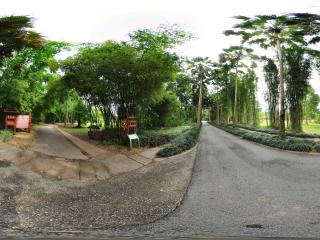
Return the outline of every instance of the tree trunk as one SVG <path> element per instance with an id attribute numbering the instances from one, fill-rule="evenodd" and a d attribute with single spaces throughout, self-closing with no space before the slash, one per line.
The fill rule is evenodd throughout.
<path id="1" fill-rule="evenodd" d="M 219 103 L 216 103 L 216 124 L 219 125 L 220 125 L 220 112 L 219 109 L 220 111 L 219 107 L 220 109 Z"/>
<path id="2" fill-rule="evenodd" d="M 201 121 L 202 105 L 202 83 L 203 85 L 202 81 L 203 81 L 201 77 L 200 79 L 199 95 L 198 107 L 197 112 L 197 127 L 200 127 L 201 125 Z"/>
<path id="3" fill-rule="evenodd" d="M 234 103 L 233 118 L 233 126 L 234 128 L 237 124 L 237 95 L 238 87 L 237 80 L 238 82 L 237 70 L 236 72 L 235 87 Z"/>
<path id="4" fill-rule="evenodd" d="M 276 34 L 276 40 L 278 53 L 279 63 L 279 100 L 280 104 L 279 115 L 279 136 L 280 138 L 284 138 L 285 136 L 285 102 L 284 83 L 284 69 L 282 53 L 280 41 L 278 34 Z"/>

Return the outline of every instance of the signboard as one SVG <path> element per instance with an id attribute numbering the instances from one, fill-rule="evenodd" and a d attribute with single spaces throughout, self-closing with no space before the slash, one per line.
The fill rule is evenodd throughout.
<path id="1" fill-rule="evenodd" d="M 19 115 L 17 111 L 13 110 L 5 110 L 4 113 L 6 114 L 5 129 L 9 128 L 7 127 L 12 127 L 15 134 L 16 130 L 17 129 L 27 129 L 29 133 L 31 129 L 31 116 L 30 112 L 28 115 Z"/>
<path id="2" fill-rule="evenodd" d="M 28 115 L 18 115 L 17 117 L 16 128 L 23 129 L 29 129 L 30 127 L 30 116 Z"/>
<path id="3" fill-rule="evenodd" d="M 140 147 L 140 143 L 139 138 L 137 134 L 130 134 L 126 135 L 128 136 L 130 143 L 130 148 L 132 148 L 132 142 L 133 140 L 137 140 L 138 142 L 139 147 Z"/>

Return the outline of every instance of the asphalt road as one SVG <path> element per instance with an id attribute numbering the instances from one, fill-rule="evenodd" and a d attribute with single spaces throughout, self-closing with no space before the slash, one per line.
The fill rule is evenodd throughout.
<path id="1" fill-rule="evenodd" d="M 59 131 L 54 128 L 56 127 L 49 125 L 40 127 L 37 131 L 37 135 L 31 147 L 31 150 L 40 152 L 48 155 L 65 158 L 70 159 L 88 159 L 85 155 L 62 135 Z"/>
<path id="2" fill-rule="evenodd" d="M 235 236 L 244 235 L 249 236 L 298 237 L 320 237 L 320 155 L 293 153 L 270 148 L 253 143 L 232 135 L 205 123 L 203 127 L 191 184 L 182 206 L 168 216 L 152 224 L 105 231 L 100 233 L 116 236 L 150 235 L 163 236 L 194 236 L 198 235 L 205 236 Z"/>

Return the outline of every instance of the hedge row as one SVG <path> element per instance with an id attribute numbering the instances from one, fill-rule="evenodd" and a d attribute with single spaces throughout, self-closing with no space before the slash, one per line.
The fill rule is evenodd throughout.
<path id="1" fill-rule="evenodd" d="M 314 143 L 314 149 L 318 152 L 320 153 L 320 143 L 316 143 L 315 145 Z"/>
<path id="2" fill-rule="evenodd" d="M 174 140 L 175 135 L 167 134 L 157 134 L 153 135 L 145 134 L 141 134 L 143 135 L 139 135 L 140 145 L 142 147 L 155 147 L 169 143 L 173 138 Z"/>
<path id="3" fill-rule="evenodd" d="M 244 125 L 240 124 L 238 124 L 237 127 L 238 127 L 249 130 L 253 131 L 266 133 L 274 135 L 278 135 L 278 131 L 277 129 L 263 128 L 257 128 L 253 126 Z M 307 133 L 299 132 L 286 131 L 286 135 L 290 137 L 307 138 L 320 138 L 320 134 L 311 134 Z"/>
<path id="4" fill-rule="evenodd" d="M 164 148 L 160 150 L 157 154 L 157 156 L 162 157 L 167 157 L 175 155 L 183 152 L 195 146 L 198 140 L 199 135 L 200 131 L 200 128 L 195 127 L 185 131 L 176 137 Z"/>
<path id="5" fill-rule="evenodd" d="M 312 151 L 314 149 L 319 152 L 320 152 L 320 144 L 318 143 L 314 143 L 310 141 L 292 138 L 288 138 L 282 139 L 277 136 L 271 135 L 267 133 L 258 132 L 252 131 L 248 131 L 243 129 L 220 125 L 221 126 L 213 125 L 228 132 L 242 137 L 245 139 L 249 140 L 266 145 L 272 147 L 293 151 L 308 152 Z"/>

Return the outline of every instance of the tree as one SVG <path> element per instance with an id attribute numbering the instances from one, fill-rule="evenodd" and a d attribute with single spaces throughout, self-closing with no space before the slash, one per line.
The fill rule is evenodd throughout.
<path id="1" fill-rule="evenodd" d="M 307 93 L 303 101 L 303 115 L 307 125 L 309 122 L 309 120 L 314 119 L 320 114 L 319 106 L 320 102 L 320 97 L 319 95 L 315 93 L 314 89 L 310 86 L 308 86 L 307 91 Z"/>
<path id="2" fill-rule="evenodd" d="M 290 117 L 291 129 L 297 131 L 302 131 L 303 109 L 302 102 L 305 97 L 307 93 L 309 84 L 308 83 L 311 73 L 311 61 L 310 57 L 306 53 L 306 51 L 302 48 L 296 47 L 292 47 L 285 50 L 285 54 L 286 70 L 285 69 L 286 77 L 286 93 L 287 105 L 290 111 Z"/>
<path id="3" fill-rule="evenodd" d="M 258 15 L 252 18 L 250 18 L 243 16 L 236 16 L 235 18 L 241 21 L 240 23 L 235 25 L 233 30 L 224 31 L 226 35 L 237 35 L 242 37 L 242 41 L 251 44 L 259 44 L 262 48 L 276 47 L 279 65 L 279 100 L 280 104 L 279 115 L 279 135 L 281 138 L 285 137 L 285 94 L 284 83 L 285 81 L 284 76 L 283 47 L 286 45 L 307 45 L 306 37 L 312 35 L 319 33 L 318 24 L 319 19 L 318 15 L 308 14 L 289 14 L 287 15 Z M 315 43 L 318 39 L 314 37 L 311 43 Z"/>
<path id="4" fill-rule="evenodd" d="M 233 120 L 233 122 L 234 128 L 237 124 L 237 110 L 238 88 L 238 82 L 239 76 L 237 75 L 241 72 L 243 72 L 243 68 L 248 68 L 248 67 L 243 61 L 246 57 L 248 61 L 249 60 L 257 59 L 258 57 L 257 56 L 253 54 L 253 50 L 252 49 L 241 46 L 232 46 L 226 49 L 223 49 L 223 53 L 220 56 L 220 61 L 222 61 L 224 65 L 225 64 L 229 65 L 229 74 L 231 74 L 233 69 L 234 78 L 235 82 L 234 97 Z M 255 67 L 255 63 L 250 64 L 254 67 Z"/>
<path id="5" fill-rule="evenodd" d="M 0 20 L 0 65 L 5 58 L 10 56 L 15 51 L 20 51 L 26 48 L 40 48 L 44 46 L 44 40 L 39 33 L 30 30 L 33 26 L 31 17 L 25 16 L 9 16 L 7 17 L 1 17 Z"/>
<path id="6" fill-rule="evenodd" d="M 279 104 L 279 94 L 278 90 L 279 82 L 279 78 L 278 69 L 276 65 L 272 59 L 266 59 L 266 62 L 263 68 L 264 72 L 264 76 L 267 87 L 266 94 L 266 100 L 268 104 L 268 108 L 270 127 L 272 128 L 276 128 L 278 127 L 279 119 L 279 110 L 278 112 Z"/>
<path id="7" fill-rule="evenodd" d="M 211 78 L 212 67 L 212 63 L 207 56 L 206 58 L 199 57 L 195 58 L 194 58 L 189 61 L 189 68 L 194 79 L 199 87 L 199 92 L 198 105 L 196 117 L 196 122 L 198 127 L 202 126 L 201 125 L 202 103 L 203 105 L 203 87 L 204 85 L 209 83 L 209 81 Z"/>
<path id="8" fill-rule="evenodd" d="M 83 46 L 77 55 L 66 60 L 63 65 L 63 70 L 65 74 L 63 78 L 66 83 L 70 88 L 74 88 L 78 93 L 87 103 L 90 109 L 94 107 L 102 111 L 105 123 L 105 126 L 109 126 L 111 121 L 115 121 L 118 128 L 121 120 L 132 114 L 137 115 L 141 114 L 141 118 L 151 105 L 162 100 L 164 95 L 165 85 L 174 80 L 180 66 L 179 57 L 170 49 L 177 39 L 175 35 L 171 36 L 170 32 L 162 31 L 155 33 L 150 30 L 141 30 L 130 35 L 131 40 L 127 42 L 123 42 L 107 41 L 101 44 Z"/>
<path id="9" fill-rule="evenodd" d="M 21 112 L 34 112 L 35 109 L 39 109 L 38 106 L 43 104 L 42 100 L 45 93 L 48 82 L 57 78 L 58 74 L 56 74 L 57 68 L 57 63 L 54 58 L 61 50 L 66 48 L 67 44 L 63 42 L 52 42 L 48 41 L 45 46 L 40 49 L 34 49 L 28 48 L 16 53 L 13 56 L 5 58 L 0 69 L 1 73 L 0 78 L 0 110 L 7 108 L 15 108 Z"/>

